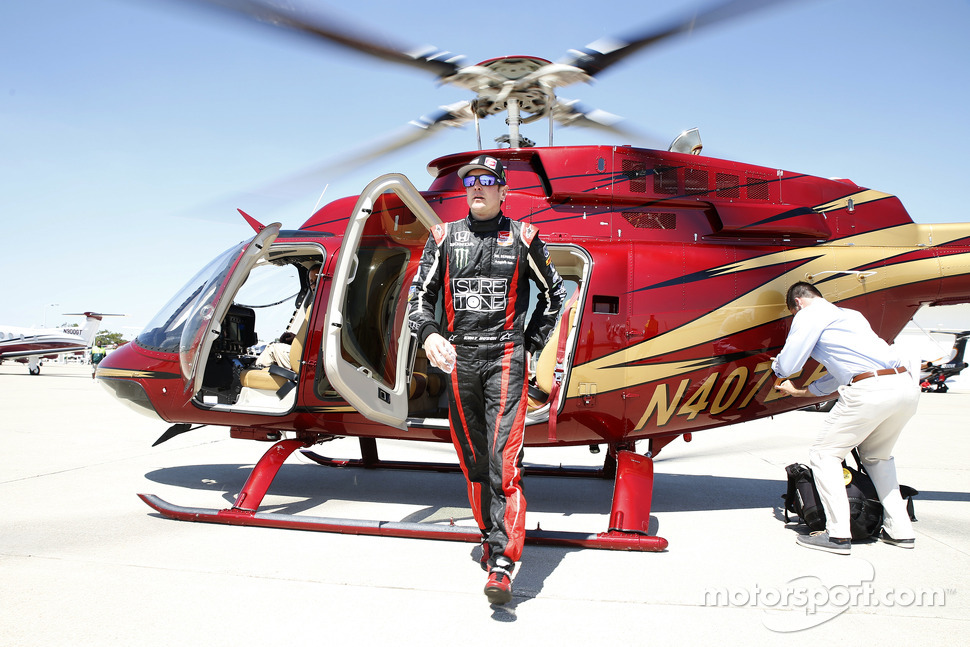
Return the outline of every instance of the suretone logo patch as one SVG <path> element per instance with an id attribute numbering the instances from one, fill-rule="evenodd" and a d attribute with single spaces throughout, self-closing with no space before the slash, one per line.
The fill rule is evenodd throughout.
<path id="1" fill-rule="evenodd" d="M 460 278 L 452 280 L 452 288 L 454 307 L 455 311 L 477 311 L 482 312 L 501 311 L 506 308 L 508 287 L 507 279 L 475 278 Z"/>

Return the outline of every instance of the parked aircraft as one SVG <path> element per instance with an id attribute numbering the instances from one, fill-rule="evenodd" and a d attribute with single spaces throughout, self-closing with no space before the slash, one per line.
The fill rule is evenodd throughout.
<path id="1" fill-rule="evenodd" d="M 69 314 L 68 316 L 86 316 L 85 327 L 29 328 L 0 325 L 0 362 L 11 359 L 28 364 L 29 374 L 34 375 L 40 374 L 40 363 L 43 358 L 54 359 L 60 355 L 84 351 L 93 346 L 102 318 L 106 316 L 123 316 L 91 312 Z"/>

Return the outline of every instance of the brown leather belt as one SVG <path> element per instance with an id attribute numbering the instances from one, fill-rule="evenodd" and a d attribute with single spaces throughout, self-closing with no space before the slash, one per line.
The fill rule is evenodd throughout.
<path id="1" fill-rule="evenodd" d="M 851 379 L 850 383 L 855 383 L 862 380 L 877 376 L 882 376 L 902 373 L 907 372 L 906 367 L 898 367 L 896 368 L 890 368 L 877 370 L 856 375 Z"/>

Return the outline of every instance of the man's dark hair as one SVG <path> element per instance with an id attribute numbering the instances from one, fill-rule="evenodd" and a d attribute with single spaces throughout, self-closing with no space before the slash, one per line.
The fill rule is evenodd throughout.
<path id="1" fill-rule="evenodd" d="M 795 283 L 788 289 L 786 297 L 786 305 L 789 310 L 793 310 L 797 308 L 796 298 L 809 298 L 822 297 L 820 291 L 813 285 L 807 282 L 801 281 Z"/>

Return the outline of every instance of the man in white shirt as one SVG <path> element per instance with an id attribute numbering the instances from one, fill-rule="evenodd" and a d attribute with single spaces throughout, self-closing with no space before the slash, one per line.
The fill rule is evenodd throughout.
<path id="1" fill-rule="evenodd" d="M 838 307 L 827 301 L 812 284 L 800 281 L 789 288 L 786 299 L 788 308 L 794 315 L 785 345 L 771 366 L 782 381 L 774 387 L 793 397 L 818 397 L 838 391 L 839 397 L 808 455 L 826 520 L 826 530 L 797 537 L 798 545 L 839 554 L 849 554 L 851 545 L 850 516 L 841 463 L 854 447 L 858 447 L 863 465 L 871 478 L 884 508 L 884 523 L 879 539 L 896 546 L 914 548 L 915 535 L 901 495 L 891 452 L 904 426 L 915 413 L 919 397 L 919 388 L 892 348 L 875 334 L 866 320 L 859 312 Z M 797 389 L 787 377 L 800 371 L 810 356 L 823 365 L 829 373 L 804 389 Z"/>

